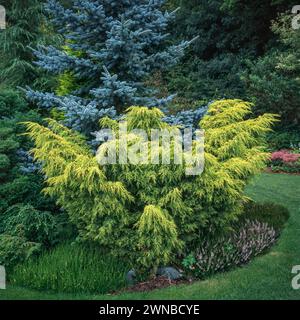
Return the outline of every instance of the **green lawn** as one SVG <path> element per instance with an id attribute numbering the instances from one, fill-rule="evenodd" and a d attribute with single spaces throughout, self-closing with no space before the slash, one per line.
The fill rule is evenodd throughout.
<path id="1" fill-rule="evenodd" d="M 278 243 L 268 254 L 257 258 L 245 267 L 226 273 L 220 274 L 208 280 L 188 285 L 179 286 L 145 293 L 124 294 L 119 296 L 103 295 L 96 296 L 86 295 L 50 294 L 51 293 L 40 292 L 9 286 L 7 290 L 0 290 L 0 299 L 300 299 L 300 290 L 297 291 L 292 289 L 291 284 L 292 277 L 291 270 L 294 265 L 300 265 L 300 176 L 264 174 L 256 179 L 253 184 L 249 186 L 247 191 L 248 195 L 258 201 L 271 201 L 276 202 L 285 206 L 290 210 L 291 216 L 287 226 L 282 235 Z"/>

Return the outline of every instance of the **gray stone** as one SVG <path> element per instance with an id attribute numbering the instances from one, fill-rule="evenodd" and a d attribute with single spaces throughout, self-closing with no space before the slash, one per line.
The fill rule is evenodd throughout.
<path id="1" fill-rule="evenodd" d="M 162 276 L 166 277 L 171 280 L 177 280 L 182 278 L 182 274 L 179 271 L 172 267 L 162 267 L 157 270 L 157 274 L 158 276 Z"/>
<path id="2" fill-rule="evenodd" d="M 128 284 L 132 285 L 136 283 L 136 274 L 135 270 L 130 270 L 126 275 L 126 280 L 128 283 Z"/>

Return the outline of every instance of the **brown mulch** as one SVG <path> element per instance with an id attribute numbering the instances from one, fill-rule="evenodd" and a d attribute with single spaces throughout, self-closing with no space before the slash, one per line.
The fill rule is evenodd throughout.
<path id="1" fill-rule="evenodd" d="M 278 174 L 295 175 L 299 176 L 300 174 L 300 173 L 290 173 L 283 171 L 273 171 L 272 168 L 269 167 L 265 169 L 266 174 L 267 173 Z"/>
<path id="2" fill-rule="evenodd" d="M 115 292 L 112 294 L 118 294 L 126 292 L 145 292 L 157 289 L 165 288 L 171 286 L 183 284 L 187 284 L 191 283 L 191 281 L 185 280 L 171 280 L 165 277 L 161 276 L 159 276 L 145 282 L 141 282 L 131 286 L 121 291 Z"/>

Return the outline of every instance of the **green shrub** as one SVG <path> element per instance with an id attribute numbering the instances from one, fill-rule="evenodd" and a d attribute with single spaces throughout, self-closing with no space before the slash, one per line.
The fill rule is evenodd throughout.
<path id="1" fill-rule="evenodd" d="M 48 43 L 54 43 L 55 39 L 60 37 L 54 35 L 44 18 L 42 2 L 38 0 L 6 0 L 0 2 L 5 6 L 7 15 L 6 16 L 8 27 L 0 32 L 0 84 L 13 87 L 19 86 L 34 85 L 38 77 L 39 83 L 45 82 L 49 81 L 50 75 L 44 76 L 33 62 L 34 56 L 32 49 L 40 45 Z"/>
<path id="2" fill-rule="evenodd" d="M 16 267 L 11 278 L 11 282 L 18 285 L 39 290 L 46 290 L 59 292 L 104 294 L 114 290 L 118 290 L 126 285 L 126 273 L 131 269 L 124 260 L 120 261 L 105 253 L 97 248 L 91 246 L 75 244 L 65 244 L 58 247 L 49 252 L 45 252 L 40 258 L 32 259 L 25 263 Z"/>
<path id="3" fill-rule="evenodd" d="M 171 92 L 178 92 L 180 96 L 187 99 L 208 101 L 226 98 L 245 97 L 245 88 L 239 74 L 242 70 L 243 62 L 246 58 L 241 55 L 226 53 L 227 54 L 222 54 L 209 60 L 203 59 L 193 56 L 188 60 L 175 67 L 165 76 L 167 89 Z"/>
<path id="4" fill-rule="evenodd" d="M 0 265 L 2 261 L 9 269 L 27 259 L 33 253 L 39 253 L 39 248 L 43 245 L 48 247 L 61 240 L 65 235 L 69 235 L 66 228 L 62 231 L 61 222 L 56 218 L 58 210 L 53 201 L 41 194 L 43 186 L 43 177 L 38 171 L 32 160 L 26 152 L 32 144 L 27 137 L 21 135 L 24 131 L 24 127 L 18 122 L 30 119 L 33 121 L 41 121 L 40 116 L 35 111 L 26 112 L 28 106 L 22 98 L 15 91 L 9 90 L 4 90 L 0 92 L 0 117 L 3 116 L 0 120 L 0 233 L 1 237 L 0 244 Z"/>
<path id="5" fill-rule="evenodd" d="M 300 152 L 300 131 L 297 131 L 285 129 L 284 131 L 280 131 L 272 132 L 268 134 L 267 139 L 268 145 L 272 151 L 275 151 L 285 149 L 291 149 L 289 148 L 298 149 Z"/>
<path id="6" fill-rule="evenodd" d="M 279 173 L 295 174 L 299 174 L 300 172 L 300 161 L 295 164 L 291 165 L 287 165 L 273 166 L 272 164 L 271 168 L 272 172 Z"/>
<path id="7" fill-rule="evenodd" d="M 39 244 L 27 241 L 23 236 L 14 236 L 7 234 L 0 234 L 0 265 L 3 265 L 10 270 L 17 264 L 25 261 L 33 255 L 40 251 L 40 246 Z"/>
<path id="8" fill-rule="evenodd" d="M 290 13 L 279 18 L 273 25 L 273 30 L 280 38 L 280 44 L 278 48 L 273 48 L 262 57 L 258 59 L 255 63 L 251 63 L 249 70 L 243 74 L 243 78 L 247 91 L 248 97 L 255 103 L 257 113 L 261 114 L 265 112 L 269 112 L 276 113 L 281 115 L 282 125 L 290 127 L 299 128 L 300 120 L 300 81 L 299 77 L 300 67 L 300 47 L 299 40 L 300 30 L 294 30 L 291 27 L 291 20 Z"/>
<path id="9" fill-rule="evenodd" d="M 258 203 L 250 201 L 245 204 L 244 209 L 243 215 L 241 216 L 240 221 L 243 224 L 246 219 L 252 220 L 256 220 L 263 223 L 266 223 L 274 228 L 279 233 L 284 227 L 289 218 L 289 210 L 284 207 L 280 205 L 272 203 Z"/>
<path id="10" fill-rule="evenodd" d="M 176 39 L 192 39 L 197 36 L 198 38 L 191 46 L 179 64 L 175 66 L 167 76 L 167 84 L 170 92 L 177 92 L 186 98 L 215 100 L 221 98 L 246 97 L 245 86 L 239 75 L 245 68 L 245 60 L 249 58 L 252 62 L 265 52 L 268 42 L 276 37 L 270 30 L 271 21 L 275 19 L 279 12 L 283 12 L 292 8 L 292 0 L 263 0 L 242 1 L 228 0 L 225 5 L 223 0 L 168 0 L 170 10 L 180 7 L 174 22 L 171 26 L 170 31 Z M 266 70 L 266 74 L 270 74 L 270 70 Z"/>
<path id="11" fill-rule="evenodd" d="M 13 115 L 14 113 L 19 112 L 24 112 L 28 111 L 28 104 L 18 91 L 10 89 L 0 90 L 0 118 L 5 117 L 9 117 Z"/>
<path id="12" fill-rule="evenodd" d="M 9 168 L 10 164 L 10 160 L 8 156 L 4 154 L 0 154 L 0 172 L 5 170 Z"/>
<path id="13" fill-rule="evenodd" d="M 14 179 L 0 185 L 0 196 L 7 201 L 7 206 L 0 207 L 0 212 L 5 212 L 9 207 L 19 203 L 24 203 L 33 205 L 37 205 L 37 207 L 46 207 L 47 204 L 49 204 L 49 208 L 51 207 L 50 202 L 45 199 L 40 193 L 41 189 L 41 184 L 42 182 L 40 177 L 32 175 L 22 175 L 24 176 L 19 175 Z"/>
<path id="14" fill-rule="evenodd" d="M 4 224 L 4 233 L 15 235 L 23 234 L 25 238 L 30 241 L 40 243 L 48 246 L 52 245 L 56 242 L 58 235 L 57 228 L 57 224 L 55 219 L 53 215 L 48 212 L 41 211 L 37 210 L 30 205 L 14 205 L 7 210 L 4 214 L 5 219 Z"/>
<path id="15" fill-rule="evenodd" d="M 35 123 L 27 123 L 29 136 L 35 141 L 34 157 L 43 162 L 43 170 L 47 178 L 46 193 L 55 198 L 60 205 L 67 211 L 71 220 L 78 228 L 80 236 L 84 239 L 98 242 L 100 246 L 107 248 L 120 256 L 129 255 L 136 268 L 154 270 L 161 264 L 168 264 L 179 248 L 212 229 L 225 230 L 236 220 L 242 211 L 242 201 L 244 197 L 244 188 L 249 180 L 264 167 L 268 156 L 263 149 L 265 135 L 269 130 L 275 119 L 273 115 L 265 115 L 258 118 L 251 118 L 251 104 L 238 100 L 221 100 L 210 105 L 208 113 L 201 122 L 201 128 L 205 129 L 205 168 L 201 176 L 186 176 L 186 164 L 180 165 L 174 164 L 174 154 L 171 154 L 171 165 L 155 164 L 136 165 L 131 163 L 99 166 L 110 142 L 118 146 L 122 145 L 122 139 L 126 138 L 129 146 L 140 138 L 133 129 L 144 129 L 149 134 L 151 129 L 161 129 L 170 130 L 175 129 L 162 121 L 163 113 L 156 108 L 134 107 L 130 108 L 125 116 L 129 133 L 116 134 L 116 140 L 103 143 L 96 157 L 90 150 L 85 140 L 77 133 L 50 119 L 48 128 Z M 101 121 L 101 126 L 110 127 L 118 133 L 119 122 L 106 118 Z M 156 155 L 161 156 L 162 148 L 153 148 Z M 151 143 L 147 141 L 143 143 L 151 149 Z"/>
<path id="16" fill-rule="evenodd" d="M 2 214 L 11 206 L 24 203 L 29 204 L 41 211 L 51 211 L 56 209 L 55 203 L 41 194 L 43 185 L 43 177 L 39 174 L 37 170 L 32 170 L 33 164 L 32 160 L 27 157 L 21 157 L 19 153 L 21 149 L 25 155 L 32 145 L 28 138 L 22 135 L 24 132 L 24 126 L 20 125 L 21 121 L 28 120 L 40 122 L 41 118 L 35 111 L 29 111 L 31 112 L 15 113 L 13 117 L 0 119 L 0 200 L 1 198 L 0 214 Z M 12 100 L 12 110 L 14 107 L 14 100 Z"/>

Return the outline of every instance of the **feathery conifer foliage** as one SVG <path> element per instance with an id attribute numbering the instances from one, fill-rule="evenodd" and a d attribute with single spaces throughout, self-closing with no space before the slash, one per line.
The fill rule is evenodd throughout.
<path id="1" fill-rule="evenodd" d="M 130 258 L 134 266 L 147 271 L 154 271 L 160 265 L 172 261 L 172 255 L 176 254 L 189 243 L 198 239 L 199 235 L 212 230 L 226 230 L 237 218 L 241 212 L 244 198 L 244 188 L 249 179 L 263 168 L 268 155 L 263 149 L 264 137 L 276 119 L 273 114 L 266 114 L 256 118 L 251 117 L 251 104 L 240 100 L 224 100 L 210 104 L 208 113 L 201 122 L 201 128 L 205 129 L 205 169 L 201 176 L 186 176 L 185 168 L 187 164 L 177 165 L 171 161 L 171 165 L 161 164 L 146 164 L 140 165 L 126 164 L 100 165 L 107 148 L 114 140 L 110 140 L 103 144 L 96 156 L 90 151 L 83 137 L 53 120 L 48 120 L 48 128 L 35 123 L 27 123 L 28 134 L 35 143 L 33 154 L 35 159 L 43 163 L 43 171 L 47 178 L 47 187 L 44 191 L 53 198 L 67 211 L 72 222 L 77 225 L 82 239 L 95 241 L 118 255 L 125 255 Z M 117 151 L 120 152 L 123 138 L 127 138 L 128 145 L 132 145 L 139 137 L 133 129 L 144 129 L 149 133 L 150 129 L 161 129 L 170 130 L 175 128 L 162 121 L 164 115 L 160 110 L 143 107 L 130 107 L 126 115 L 128 133 L 118 133 L 120 122 L 107 118 L 101 120 L 101 126 L 112 128 L 116 133 Z M 158 148 L 158 155 L 162 151 Z"/>
<path id="2" fill-rule="evenodd" d="M 246 86 L 248 95 L 256 105 L 256 113 L 261 114 L 265 112 L 274 112 L 280 114 L 281 118 L 281 125 L 287 128 L 299 130 L 300 124 L 300 80 L 299 76 L 300 70 L 300 41 L 299 43 L 300 30 L 293 30 L 291 27 L 291 16 L 287 14 L 282 15 L 273 23 L 272 30 L 279 36 L 278 47 L 272 48 L 262 57 L 249 65 L 249 70 L 246 70 L 243 75 L 243 80 Z"/>
<path id="3" fill-rule="evenodd" d="M 161 99 L 155 97 L 155 90 L 145 86 L 145 80 L 150 77 L 152 72 L 165 69 L 175 64 L 183 54 L 184 50 L 191 42 L 183 41 L 177 45 L 167 46 L 167 25 L 175 17 L 175 11 L 170 13 L 160 11 L 165 0 L 122 0 L 118 1 L 104 0 L 75 0 L 68 9 L 55 0 L 49 0 L 46 9 L 57 32 L 61 34 L 65 41 L 63 48 L 59 48 L 52 46 L 38 48 L 35 53 L 38 59 L 37 65 L 45 70 L 62 77 L 63 81 L 72 79 L 76 86 L 68 85 L 68 90 L 58 90 L 63 96 L 52 93 L 36 92 L 28 88 L 27 97 L 43 107 L 56 107 L 65 113 L 66 123 L 73 128 L 85 133 L 91 133 L 96 127 L 98 119 L 105 116 L 113 117 L 131 105 L 138 105 L 157 106 L 167 103 L 172 97 Z"/>
<path id="4" fill-rule="evenodd" d="M 38 72 L 37 67 L 32 64 L 34 57 L 31 47 L 35 47 L 40 44 L 44 44 L 50 41 L 54 41 L 54 35 L 50 33 L 45 24 L 41 0 L 5 0 L 0 3 L 6 8 L 7 14 L 7 28 L 0 31 L 0 77 L 1 85 L 6 85 L 11 86 L 32 84 L 40 75 Z M 39 81 L 47 81 L 44 78 Z"/>
<path id="5" fill-rule="evenodd" d="M 167 74 L 166 84 L 169 90 L 177 92 L 179 96 L 188 99 L 212 100 L 228 98 L 237 98 L 248 99 L 243 81 L 240 80 L 240 75 L 245 69 L 245 61 L 249 60 L 254 62 L 259 56 L 263 55 L 270 46 L 274 47 L 276 37 L 269 27 L 278 14 L 286 11 L 290 12 L 296 1 L 291 0 L 254 0 L 250 1 L 236 0 L 168 0 L 170 9 L 180 6 L 180 10 L 171 26 L 175 39 L 188 39 L 199 36 L 180 63 Z"/>

